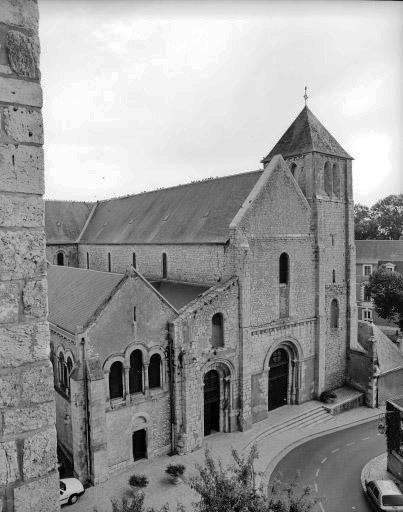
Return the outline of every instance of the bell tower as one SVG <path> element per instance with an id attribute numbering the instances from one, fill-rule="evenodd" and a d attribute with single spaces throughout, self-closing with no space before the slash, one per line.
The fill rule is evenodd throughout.
<path id="1" fill-rule="evenodd" d="M 316 289 L 315 392 L 318 396 L 322 391 L 343 385 L 346 379 L 349 348 L 356 346 L 357 326 L 355 288 L 355 252 L 352 183 L 352 158 L 321 123 L 306 105 L 307 96 L 305 91 L 305 106 L 271 151 L 262 161 L 266 167 L 274 155 L 281 154 L 290 167 L 292 175 L 311 206 L 311 231 L 314 242 L 313 251 L 313 260 L 315 265 Z"/>

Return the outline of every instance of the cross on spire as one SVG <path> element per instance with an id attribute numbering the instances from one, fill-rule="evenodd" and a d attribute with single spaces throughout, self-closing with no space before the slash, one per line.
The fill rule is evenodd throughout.
<path id="1" fill-rule="evenodd" d="M 305 86 L 305 92 L 303 97 L 304 97 L 305 102 L 305 106 L 306 106 L 308 97 L 307 92 L 307 86 Z"/>

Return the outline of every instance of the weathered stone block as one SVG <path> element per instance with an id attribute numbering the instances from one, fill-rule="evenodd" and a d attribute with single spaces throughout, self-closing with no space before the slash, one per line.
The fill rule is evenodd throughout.
<path id="1" fill-rule="evenodd" d="M 0 81 L 1 101 L 9 103 L 18 104 L 41 108 L 43 103 L 42 90 L 38 82 L 29 82 L 9 77 L 0 77 Z"/>
<path id="2" fill-rule="evenodd" d="M 18 285 L 15 283 L 0 283 L 0 323 L 10 323 L 18 321 L 18 317 L 19 303 L 20 293 Z"/>
<path id="3" fill-rule="evenodd" d="M 43 232 L 26 231 L 22 232 L 18 231 L 8 231 L 0 233 L 0 280 L 28 278 L 46 274 L 45 245 L 45 236 Z"/>
<path id="4" fill-rule="evenodd" d="M 41 113 L 35 110 L 27 108 L 14 106 L 3 109 L 3 115 L 4 127 L 6 134 L 16 141 L 21 142 L 27 142 L 43 144 L 43 122 Z"/>
<path id="5" fill-rule="evenodd" d="M 0 18 L 3 23 L 22 27 L 32 29 L 36 31 L 38 26 L 38 8 L 36 0 L 2 0 L 0 3 Z"/>
<path id="6" fill-rule="evenodd" d="M 14 72 L 20 76 L 26 77 L 34 79 L 39 79 L 39 39 L 35 36 L 29 36 L 19 31 L 12 30 L 7 33 L 6 40 L 6 49 L 11 68 Z"/>
<path id="7" fill-rule="evenodd" d="M 0 145 L 0 190 L 11 192 L 22 192 L 34 194 L 43 194 L 44 190 L 44 182 L 43 171 L 44 167 L 43 152 L 42 148 L 38 147 L 24 146 L 18 146 L 10 144 Z"/>
<path id="8" fill-rule="evenodd" d="M 5 375 L 0 376 L 0 407 L 7 406 L 14 406 L 18 403 L 20 396 L 20 374 L 13 372 L 11 374 Z"/>
<path id="9" fill-rule="evenodd" d="M 7 435 L 18 434 L 32 430 L 43 428 L 43 427 L 55 424 L 55 409 L 53 401 L 47 403 L 35 404 L 35 406 L 15 409 L 5 409 L 3 412 L 3 435 Z"/>
<path id="10" fill-rule="evenodd" d="M 17 458 L 17 449 L 16 445 L 14 441 L 9 441 L 4 443 L 0 443 L 0 486 L 4 485 L 5 486 L 12 482 L 16 481 L 19 477 L 18 463 Z"/>
<path id="11" fill-rule="evenodd" d="M 23 363 L 39 361 L 49 357 L 49 331 L 47 322 L 38 323 L 32 324 L 19 324 L 11 326 L 0 326 L 0 338 L 1 342 L 0 361 L 0 367 L 16 367 Z"/>
<path id="12" fill-rule="evenodd" d="M 43 478 L 15 488 L 14 491 L 14 506 L 16 512 L 54 512 L 61 509 L 58 501 L 58 492 L 54 492 L 59 488 L 59 478 L 56 472 Z"/>
<path id="13" fill-rule="evenodd" d="M 57 458 L 56 455 L 56 442 L 55 427 L 49 427 L 49 428 L 24 440 L 23 455 L 23 475 L 24 479 L 34 478 L 46 474 L 56 469 Z"/>
<path id="14" fill-rule="evenodd" d="M 33 196 L 31 197 L 26 197 L 12 196 L 4 194 L 0 194 L 0 226 L 27 227 L 42 227 L 44 223 L 44 212 L 43 201 L 41 198 Z"/>
<path id="15" fill-rule="evenodd" d="M 30 316 L 37 317 L 35 318 L 45 317 L 47 314 L 47 284 L 46 280 L 42 280 L 38 281 L 31 281 L 27 282 L 23 289 L 22 295 L 23 299 L 24 314 Z"/>
<path id="16" fill-rule="evenodd" d="M 42 367 L 33 367 L 27 370 L 22 373 L 22 399 L 24 403 L 38 403 L 53 400 L 54 396 L 53 381 L 52 370 L 50 361 L 47 361 L 46 365 Z"/>

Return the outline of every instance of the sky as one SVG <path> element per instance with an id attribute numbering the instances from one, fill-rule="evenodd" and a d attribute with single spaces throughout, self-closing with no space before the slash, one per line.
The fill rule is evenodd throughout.
<path id="1" fill-rule="evenodd" d="M 370 205 L 389 194 L 403 192 L 403 2 L 312 1 L 222 1 L 116 0 L 40 0 L 41 73 L 44 98 L 46 198 L 92 201 L 261 168 L 260 161 L 271 149 L 304 106 L 304 86 L 308 86 L 308 106 L 353 158 L 354 201 Z"/>

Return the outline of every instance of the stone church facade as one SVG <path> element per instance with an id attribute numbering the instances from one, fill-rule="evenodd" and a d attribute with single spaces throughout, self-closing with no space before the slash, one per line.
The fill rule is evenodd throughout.
<path id="1" fill-rule="evenodd" d="M 98 297 L 86 301 L 94 310 L 82 326 L 71 317 L 70 328 L 62 325 L 66 319 L 50 309 L 55 384 L 57 389 L 61 353 L 66 369 L 60 372 L 71 394 L 59 393 L 58 415 L 67 418 L 58 431 L 71 455 L 76 473 L 95 482 L 106 478 L 111 471 L 133 462 L 137 449 L 147 458 L 172 450 L 182 454 L 202 447 L 205 437 L 216 431 L 231 432 L 250 428 L 252 424 L 270 416 L 270 411 L 284 404 L 297 404 L 319 396 L 322 391 L 342 386 L 346 381 L 347 354 L 356 337 L 355 265 L 351 157 L 347 154 L 306 106 L 264 160 L 261 170 L 89 204 L 54 202 L 48 205 L 48 260 L 56 265 L 51 270 L 55 277 L 50 283 L 50 294 L 61 289 L 62 264 L 80 267 L 71 270 L 78 282 L 89 279 L 97 291 L 106 275 L 127 283 L 104 303 L 97 304 Z M 90 391 L 87 407 L 99 426 L 95 441 L 84 449 L 93 462 L 82 469 L 74 453 L 75 438 L 73 420 L 73 395 L 80 403 L 84 384 Z M 149 380 L 152 349 L 160 356 L 158 388 L 150 392 Z M 108 394 L 117 378 L 119 408 Z M 133 328 L 133 307 L 137 307 L 135 323 L 144 327 L 141 333 Z M 64 300 L 71 305 L 80 293 L 72 291 Z M 136 371 L 140 374 L 138 388 L 131 387 Z M 77 220 L 78 210 L 90 212 Z M 142 353 L 135 358 L 130 355 L 136 350 Z"/>

